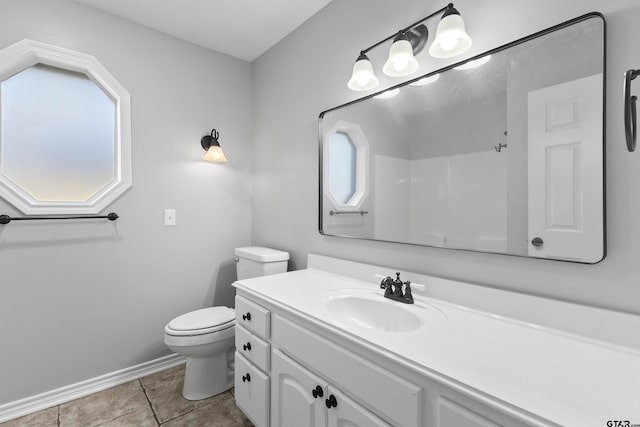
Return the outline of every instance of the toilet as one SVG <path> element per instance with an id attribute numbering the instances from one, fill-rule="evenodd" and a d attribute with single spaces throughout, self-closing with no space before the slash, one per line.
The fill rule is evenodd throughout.
<path id="1" fill-rule="evenodd" d="M 174 352 L 187 358 L 182 396 L 188 400 L 198 400 L 207 398 L 227 390 L 234 385 L 234 360 L 235 312 L 231 307 L 217 306 L 196 310 L 174 318 L 165 327 L 164 342 Z M 238 280 L 266 275 L 286 272 L 289 256 L 288 252 L 262 247 L 253 246 L 236 248 L 235 253 L 236 268 Z"/>

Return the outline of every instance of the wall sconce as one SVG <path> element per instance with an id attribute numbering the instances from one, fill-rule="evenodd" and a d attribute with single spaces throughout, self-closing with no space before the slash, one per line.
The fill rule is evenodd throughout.
<path id="1" fill-rule="evenodd" d="M 388 58 L 383 68 L 383 72 L 387 75 L 397 77 L 410 75 L 418 69 L 419 65 L 415 57 L 425 46 L 428 36 L 428 28 L 422 22 L 442 12 L 443 14 L 437 27 L 435 39 L 429 49 L 430 55 L 436 58 L 450 58 L 466 52 L 472 45 L 471 39 L 465 30 L 464 22 L 459 13 L 454 7 L 453 2 L 448 5 L 373 45 L 361 51 L 353 67 L 352 76 L 348 83 L 349 89 L 356 91 L 363 91 L 375 88 L 379 82 L 373 71 L 373 67 L 366 54 L 376 47 L 393 38 L 393 43 L 390 49 Z"/>
<path id="2" fill-rule="evenodd" d="M 206 152 L 202 159 L 212 162 L 226 162 L 227 160 L 221 147 L 218 140 L 219 134 L 218 130 L 212 129 L 211 134 L 209 135 L 205 135 L 201 140 L 201 145 Z"/>

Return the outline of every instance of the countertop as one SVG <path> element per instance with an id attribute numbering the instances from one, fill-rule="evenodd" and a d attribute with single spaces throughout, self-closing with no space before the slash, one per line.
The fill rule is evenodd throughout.
<path id="1" fill-rule="evenodd" d="M 628 420 L 632 423 L 640 423 L 640 352 L 636 349 L 612 344 L 431 298 L 414 288 L 415 305 L 408 305 L 385 299 L 377 284 L 309 268 L 308 269 L 239 281 L 234 284 L 238 290 L 252 294 L 269 303 L 306 317 L 318 325 L 387 354 L 391 353 L 405 364 L 428 376 L 449 379 L 560 425 L 590 425 L 605 426 L 608 420 Z M 324 304 L 329 299 L 350 289 L 356 292 L 378 293 L 381 301 L 397 304 L 421 318 L 423 326 L 408 332 L 387 332 L 337 321 L 329 316 Z"/>

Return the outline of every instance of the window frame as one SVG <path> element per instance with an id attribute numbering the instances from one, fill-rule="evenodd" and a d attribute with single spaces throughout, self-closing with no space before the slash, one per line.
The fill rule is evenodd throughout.
<path id="1" fill-rule="evenodd" d="M 130 94 L 106 69 L 96 58 L 90 55 L 32 40 L 25 39 L 0 50 L 0 81 L 3 81 L 37 64 L 42 64 L 84 74 L 114 101 L 116 114 L 115 121 L 114 160 L 114 179 L 88 199 L 84 201 L 39 201 L 10 179 L 2 174 L 2 168 L 0 163 L 0 196 L 27 215 L 98 214 L 132 186 L 131 156 L 131 107 Z M 0 139 L 0 156 L 2 142 Z"/>
<path id="2" fill-rule="evenodd" d="M 323 191 L 325 196 L 336 209 L 360 210 L 369 192 L 369 163 L 368 158 L 369 146 L 369 142 L 361 128 L 358 124 L 352 123 L 347 121 L 339 120 L 324 134 L 323 179 Z M 332 136 L 337 133 L 344 133 L 355 147 L 356 152 L 355 191 L 348 201 L 345 203 L 338 202 L 331 192 L 330 179 L 330 154 L 331 146 L 330 141 Z"/>

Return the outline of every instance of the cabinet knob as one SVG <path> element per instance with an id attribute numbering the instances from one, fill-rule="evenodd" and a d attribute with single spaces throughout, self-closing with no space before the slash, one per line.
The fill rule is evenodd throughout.
<path id="1" fill-rule="evenodd" d="M 535 247 L 542 247 L 544 242 L 543 243 L 543 239 L 539 237 L 536 237 L 532 239 L 531 244 Z"/>
<path id="2" fill-rule="evenodd" d="M 250 342 L 247 342 L 247 344 L 243 345 L 243 350 L 245 351 L 249 351 L 251 350 L 251 346 Z"/>
<path id="3" fill-rule="evenodd" d="M 328 399 L 325 400 L 325 404 L 327 408 L 337 407 L 337 401 L 334 395 L 330 395 Z"/>
<path id="4" fill-rule="evenodd" d="M 251 319 L 251 314 L 252 313 L 248 312 L 247 313 L 242 315 L 242 319 L 248 321 L 252 320 Z"/>
<path id="5" fill-rule="evenodd" d="M 324 393 L 323 392 L 322 386 L 318 385 L 314 388 L 316 389 L 312 389 L 312 395 L 314 398 L 323 397 Z"/>
<path id="6" fill-rule="evenodd" d="M 245 382 L 250 382 L 251 378 L 249 373 L 245 374 L 247 375 L 242 376 L 242 381 Z"/>

